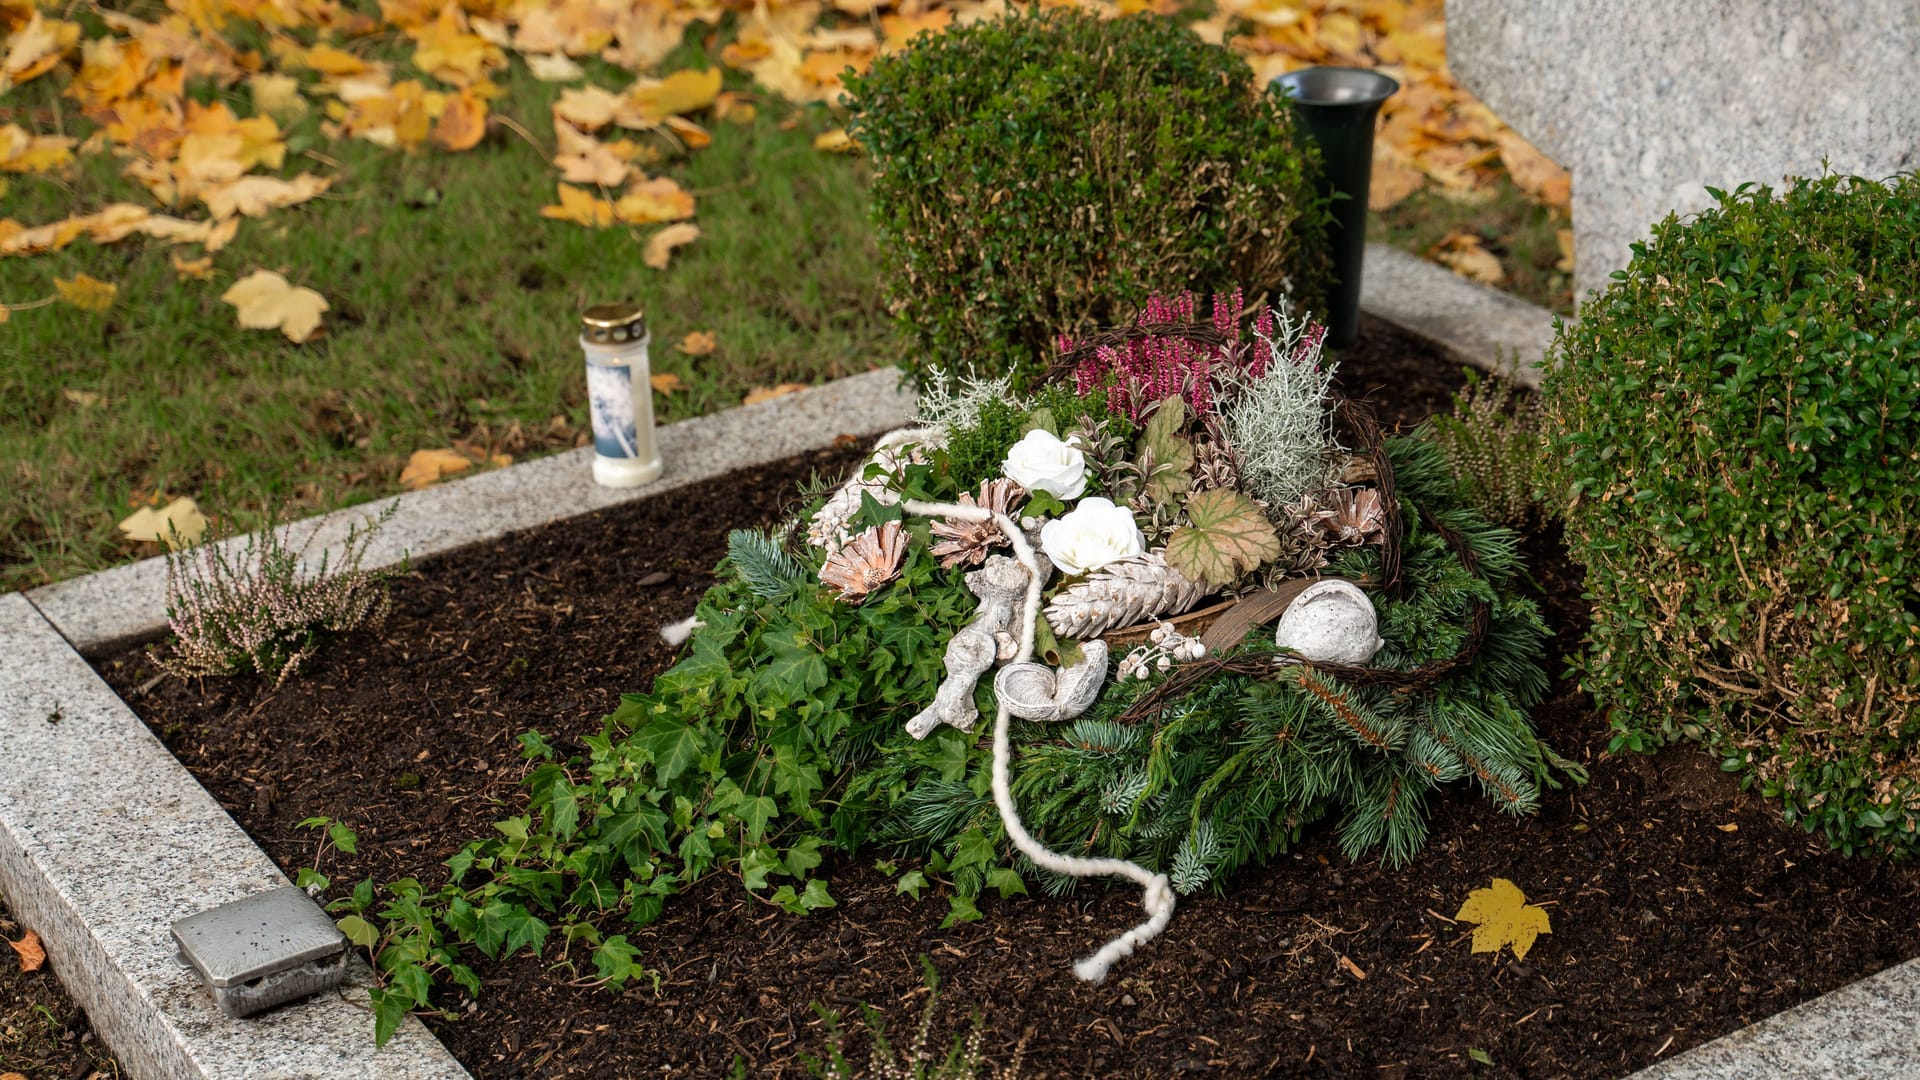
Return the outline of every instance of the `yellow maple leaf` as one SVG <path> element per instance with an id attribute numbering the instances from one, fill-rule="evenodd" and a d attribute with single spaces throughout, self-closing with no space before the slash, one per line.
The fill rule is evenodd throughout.
<path id="1" fill-rule="evenodd" d="M 651 386 L 654 391 L 663 395 L 670 395 L 686 388 L 685 383 L 678 374 L 668 372 L 650 375 L 649 380 Z"/>
<path id="2" fill-rule="evenodd" d="M 132 95 L 149 74 L 151 61 L 139 42 L 104 37 L 86 41 L 82 46 L 82 65 L 66 93 L 88 109 L 106 106 Z"/>
<path id="3" fill-rule="evenodd" d="M 88 239 L 99 244 L 114 243 L 135 232 L 143 232 L 145 223 L 153 215 L 144 207 L 130 203 L 113 203 L 86 217 Z"/>
<path id="4" fill-rule="evenodd" d="M 328 76 L 351 76 L 364 74 L 375 70 L 372 64 L 355 55 L 323 42 L 294 56 L 289 56 L 288 61 Z"/>
<path id="5" fill-rule="evenodd" d="M 699 225 L 683 222 L 669 225 L 654 233 L 649 239 L 643 251 L 643 263 L 657 270 L 666 270 L 674 250 L 697 239 L 702 234 Z"/>
<path id="6" fill-rule="evenodd" d="M 538 81 L 559 83 L 579 81 L 585 77 L 585 72 L 580 66 L 563 52 L 548 54 L 535 54 L 524 57 L 530 74 Z"/>
<path id="7" fill-rule="evenodd" d="M 505 66 L 505 55 L 499 47 L 469 30 L 465 16 L 456 4 L 448 3 L 434 22 L 406 31 L 418 45 L 412 59 L 415 67 L 441 81 L 458 86 L 465 86 L 483 78 L 487 73 Z"/>
<path id="8" fill-rule="evenodd" d="M 56 278 L 54 284 L 62 301 L 81 310 L 103 312 L 111 308 L 117 294 L 117 285 L 96 279 L 82 272 L 72 279 Z"/>
<path id="9" fill-rule="evenodd" d="M 177 252 L 170 255 L 170 262 L 173 268 L 180 277 L 201 280 L 206 280 L 212 276 L 213 259 L 211 255 L 205 255 L 197 259 L 185 259 Z"/>
<path id="10" fill-rule="evenodd" d="M 664 125 L 686 150 L 702 149 L 711 144 L 712 136 L 705 128 L 680 116 L 670 116 L 665 120 Z"/>
<path id="11" fill-rule="evenodd" d="M 837 153 L 853 153 L 858 149 L 857 145 L 843 128 L 836 128 L 816 136 L 812 143 L 815 149 Z"/>
<path id="12" fill-rule="evenodd" d="M 717 349 L 717 337 L 713 331 L 698 331 L 688 333 L 676 346 L 679 351 L 686 355 L 696 357 L 709 355 Z"/>
<path id="13" fill-rule="evenodd" d="M 682 220 L 694 216 L 696 200 L 669 177 L 636 180 L 613 205 L 613 216 L 625 224 L 649 224 L 659 222 Z"/>
<path id="14" fill-rule="evenodd" d="M 1479 234 L 1463 229 L 1454 229 L 1431 250 L 1433 257 L 1459 275 L 1487 285 L 1498 285 L 1507 278 L 1498 256 L 1484 249 Z"/>
<path id="15" fill-rule="evenodd" d="M 304 116 L 310 107 L 301 92 L 299 81 L 292 75 L 266 73 L 253 76 L 247 81 L 256 113 L 291 120 Z"/>
<path id="16" fill-rule="evenodd" d="M 670 116 L 680 115 L 709 107 L 714 103 L 721 89 L 723 71 L 716 67 L 701 71 L 687 70 L 675 73 L 659 80 L 639 80 L 628 90 L 626 97 L 642 125 L 660 123 Z"/>
<path id="17" fill-rule="evenodd" d="M 540 212 L 543 217 L 557 220 L 570 221 L 593 228 L 602 228 L 610 226 L 614 218 L 614 208 L 607 200 L 594 197 L 590 192 L 561 182 L 557 186 L 558 204 L 543 207 Z"/>
<path id="18" fill-rule="evenodd" d="M 610 123 L 621 108 L 622 102 L 618 96 L 598 86 L 588 85 L 583 87 L 565 89 L 552 107 L 554 117 L 584 131 L 593 131 Z"/>
<path id="19" fill-rule="evenodd" d="M 78 140 L 66 136 L 34 134 L 17 125 L 10 124 L 0 128 L 0 171 L 25 173 L 43 173 L 62 168 L 72 162 L 72 149 Z"/>
<path id="20" fill-rule="evenodd" d="M 4 93 L 14 85 L 28 81 L 52 69 L 79 40 L 82 30 L 78 23 L 46 19 L 35 9 L 25 25 L 7 37 L 7 52 L 0 59 L 0 93 Z"/>
<path id="21" fill-rule="evenodd" d="M 1524 960 L 1539 934 L 1551 933 L 1548 913 L 1540 907 L 1528 904 L 1524 893 L 1508 879 L 1494 878 L 1489 888 L 1472 890 L 1454 918 L 1474 924 L 1472 952 L 1496 952 L 1503 946 L 1510 946 L 1516 960 Z"/>
<path id="22" fill-rule="evenodd" d="M 225 219 L 240 214 L 250 217 L 259 217 L 274 209 L 283 208 L 310 200 L 328 189 L 333 180 L 301 173 L 289 181 L 270 176 L 250 175 L 200 191 L 199 197 L 216 219 Z"/>
<path id="23" fill-rule="evenodd" d="M 737 92 L 723 92 L 716 97 L 713 109 L 715 118 L 742 125 L 752 124 L 757 114 L 757 108 L 750 95 Z"/>
<path id="24" fill-rule="evenodd" d="M 1501 162 L 1516 186 L 1548 205 L 1569 209 L 1571 202 L 1571 174 L 1540 152 L 1516 132 L 1509 129 L 1497 133 L 1496 138 Z"/>
<path id="25" fill-rule="evenodd" d="M 252 329 L 279 329 L 293 343 L 305 342 L 320 325 L 322 313 L 331 307 L 321 294 L 310 288 L 292 285 L 279 273 L 261 269 L 238 281 L 222 294 L 221 300 L 236 307 L 239 326 Z"/>
<path id="26" fill-rule="evenodd" d="M 460 473 L 471 467 L 472 461 L 454 449 L 437 448 L 413 451 L 399 478 L 400 485 L 407 490 L 417 490 L 433 484 L 446 476 Z"/>
<path id="27" fill-rule="evenodd" d="M 0 255 L 32 255 L 61 250 L 87 231 L 88 220 L 85 216 L 70 218 L 34 227 L 24 227 L 9 219 L 0 223 Z"/>
<path id="28" fill-rule="evenodd" d="M 561 170 L 563 180 L 569 183 L 594 185 L 611 188 L 623 183 L 632 167 L 615 147 L 595 139 L 563 120 L 555 119 L 554 124 L 556 139 L 556 156 L 551 163 Z"/>
<path id="29" fill-rule="evenodd" d="M 484 136 L 487 129 L 488 103 L 468 89 L 447 97 L 433 132 L 433 141 L 442 148 L 451 151 L 464 151 L 476 146 Z"/>
<path id="30" fill-rule="evenodd" d="M 800 392 L 809 388 L 806 384 L 792 383 L 784 383 L 771 387 L 757 386 L 753 388 L 744 397 L 743 404 L 752 405 Z"/>
<path id="31" fill-rule="evenodd" d="M 205 534 L 209 522 L 191 497 L 181 497 L 173 500 L 165 507 L 157 510 L 152 506 L 144 506 L 118 523 L 117 527 L 131 540 L 142 542 L 165 542 L 171 549 L 198 542 Z"/>

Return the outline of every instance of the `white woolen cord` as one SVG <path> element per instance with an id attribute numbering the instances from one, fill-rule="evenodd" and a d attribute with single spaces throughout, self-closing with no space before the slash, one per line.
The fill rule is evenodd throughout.
<path id="1" fill-rule="evenodd" d="M 1168 924 L 1175 906 L 1175 895 L 1166 874 L 1156 874 L 1134 862 L 1112 858 L 1083 858 L 1059 854 L 1045 847 L 1024 828 L 1010 789 L 1010 712 L 1002 701 L 996 713 L 993 743 L 992 791 L 1003 825 L 1017 848 L 1043 869 L 1078 878 L 1109 876 L 1128 878 L 1144 887 L 1143 904 L 1149 918 L 1073 965 L 1077 977 L 1094 984 L 1103 981 L 1112 965 L 1161 933 Z M 1005 514 L 994 514 L 980 507 L 907 500 L 903 508 L 916 515 L 949 517 L 975 522 L 994 521 L 1010 541 L 1020 564 L 1030 572 L 1017 662 L 1030 661 L 1041 604 L 1042 584 L 1034 553 L 1021 528 Z"/>

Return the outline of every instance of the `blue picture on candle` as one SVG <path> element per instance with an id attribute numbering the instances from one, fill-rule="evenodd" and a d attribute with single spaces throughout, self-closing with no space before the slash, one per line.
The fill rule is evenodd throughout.
<path id="1" fill-rule="evenodd" d="M 637 431 L 632 388 L 632 368 L 627 365 L 607 365 L 588 363 L 587 368 L 587 385 L 595 450 L 602 457 L 627 459 L 637 457 Z"/>

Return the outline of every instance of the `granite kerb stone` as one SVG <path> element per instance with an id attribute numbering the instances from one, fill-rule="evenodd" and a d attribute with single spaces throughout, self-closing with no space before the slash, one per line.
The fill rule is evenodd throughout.
<path id="1" fill-rule="evenodd" d="M 1361 301 L 1363 310 L 1438 344 L 1455 360 L 1506 375 L 1519 384 L 1537 389 L 1555 333 L 1555 313 L 1509 294 L 1468 280 L 1443 267 L 1381 243 L 1366 246 Z"/>
<path id="2" fill-rule="evenodd" d="M 372 537 L 362 564 L 370 568 L 441 553 L 531 527 L 652 496 L 730 472 L 829 445 L 837 435 L 868 435 L 903 423 L 911 412 L 912 394 L 902 388 L 898 369 L 888 368 L 848 377 L 763 403 L 736 408 L 663 426 L 656 434 L 665 469 L 658 480 L 632 489 L 603 488 L 591 481 L 591 447 L 579 448 L 294 523 L 288 536 L 310 566 L 324 555 L 336 560 L 350 528 L 363 528 L 391 504 L 394 516 Z M 162 556 L 29 590 L 31 601 L 83 656 L 97 657 L 164 632 L 166 624 L 166 564 Z M 225 540 L 230 550 L 239 551 L 247 537 Z"/>
<path id="3" fill-rule="evenodd" d="M 288 883 L 276 866 L 21 594 L 0 597 L 0 809 L 0 894 L 20 922 L 40 934 L 58 977 L 133 1078 L 462 1078 L 466 1071 L 418 1021 L 409 1019 L 386 1047 L 375 1049 L 365 993 L 373 978 L 364 963 L 355 962 L 346 991 L 308 999 L 242 1022 L 221 1015 L 194 972 L 178 960 L 168 929 L 175 918 Z"/>

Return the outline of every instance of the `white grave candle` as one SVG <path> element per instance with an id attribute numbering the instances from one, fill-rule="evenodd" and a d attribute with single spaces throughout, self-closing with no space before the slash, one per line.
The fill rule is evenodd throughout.
<path id="1" fill-rule="evenodd" d="M 583 327 L 580 341 L 586 360 L 587 386 L 595 451 L 592 473 L 597 483 L 610 487 L 636 487 L 657 478 L 663 469 L 655 444 L 648 347 L 649 337 L 642 309 L 629 303 L 591 306 L 583 315 Z"/>

